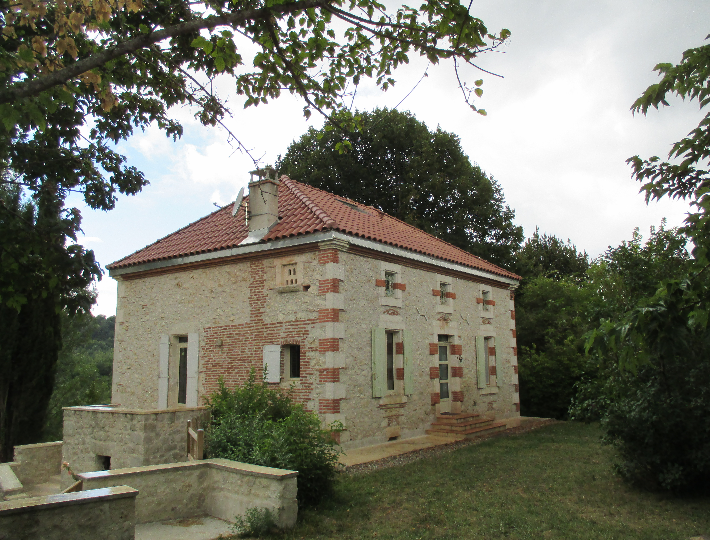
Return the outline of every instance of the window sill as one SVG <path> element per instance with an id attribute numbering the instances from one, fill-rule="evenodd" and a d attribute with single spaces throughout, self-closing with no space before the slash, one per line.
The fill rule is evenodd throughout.
<path id="1" fill-rule="evenodd" d="M 445 313 L 452 314 L 453 312 L 453 305 L 449 304 L 438 304 L 437 309 L 437 313 Z"/>
<path id="2" fill-rule="evenodd" d="M 383 296 L 379 298 L 380 305 L 384 306 L 395 307 L 402 307 L 402 301 L 400 298 Z"/>
<path id="3" fill-rule="evenodd" d="M 277 287 L 276 286 L 275 291 L 280 294 L 289 293 L 299 292 L 303 291 L 303 286 L 299 285 L 290 285 L 288 286 L 283 286 Z"/>
<path id="4" fill-rule="evenodd" d="M 485 387 L 487 388 L 483 388 L 479 389 L 479 395 L 484 395 L 497 394 L 499 391 L 498 387 Z"/>

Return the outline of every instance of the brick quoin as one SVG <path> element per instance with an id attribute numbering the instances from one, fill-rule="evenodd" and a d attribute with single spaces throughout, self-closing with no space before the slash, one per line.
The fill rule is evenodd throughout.
<path id="1" fill-rule="evenodd" d="M 519 393 L 519 384 L 514 384 L 514 391 L 515 393 Z"/>
<path id="2" fill-rule="evenodd" d="M 340 399 L 319 399 L 319 413 L 324 414 L 340 414 Z"/>
<path id="3" fill-rule="evenodd" d="M 512 347 L 513 351 L 513 355 L 516 356 L 517 356 L 517 347 Z"/>
<path id="4" fill-rule="evenodd" d="M 339 352 L 339 338 L 320 338 L 319 341 L 319 352 L 323 353 L 328 352 Z"/>
<path id="5" fill-rule="evenodd" d="M 483 298 L 476 298 L 476 303 L 479 304 L 483 304 L 484 301 Z"/>
<path id="6" fill-rule="evenodd" d="M 319 264 L 339 263 L 339 254 L 338 250 L 334 249 L 328 249 L 326 250 L 322 250 L 319 254 L 318 260 Z"/>
<path id="7" fill-rule="evenodd" d="M 431 393 L 431 405 L 435 405 L 439 403 L 440 403 L 440 394 L 438 393 Z"/>
<path id="8" fill-rule="evenodd" d="M 376 279 L 376 287 L 386 287 L 386 280 L 382 279 Z"/>
<path id="9" fill-rule="evenodd" d="M 511 310 L 511 319 L 514 320 L 515 320 L 515 311 L 513 310 Z"/>
<path id="10" fill-rule="evenodd" d="M 394 283 L 393 286 L 393 288 L 397 290 L 406 291 L 406 284 L 402 283 Z"/>
<path id="11" fill-rule="evenodd" d="M 496 354 L 496 352 L 495 347 L 489 347 L 489 353 L 488 351 L 489 356 L 495 356 Z"/>
<path id="12" fill-rule="evenodd" d="M 396 342 L 395 345 L 395 354 L 399 354 L 400 355 L 404 354 L 404 346 L 403 342 Z"/>
<path id="13" fill-rule="evenodd" d="M 510 291 L 510 300 L 514 300 L 515 298 L 515 293 L 514 291 Z"/>
<path id="14" fill-rule="evenodd" d="M 515 365 L 513 366 L 514 374 L 518 374 L 518 367 L 519 366 Z"/>
<path id="15" fill-rule="evenodd" d="M 520 403 L 515 403 L 515 410 L 516 412 L 520 412 Z"/>
<path id="16" fill-rule="evenodd" d="M 495 301 L 493 300 L 485 300 L 485 305 L 494 306 L 495 306 Z"/>
<path id="17" fill-rule="evenodd" d="M 489 366 L 489 372 L 490 376 L 495 376 L 496 374 L 496 366 Z"/>
<path id="18" fill-rule="evenodd" d="M 318 319 L 320 323 L 329 322 L 339 322 L 340 309 L 319 309 Z"/>
<path id="19" fill-rule="evenodd" d="M 397 368 L 396 371 L 396 380 L 404 380 L 404 368 Z"/>
<path id="20" fill-rule="evenodd" d="M 432 366 L 430 369 L 429 376 L 430 374 L 430 379 L 438 379 L 439 377 L 439 368 L 437 367 Z"/>
<path id="21" fill-rule="evenodd" d="M 464 398 L 463 391 L 452 391 L 452 401 L 457 402 L 463 402 Z"/>
<path id="22" fill-rule="evenodd" d="M 453 292 L 446 292 L 445 295 L 446 298 L 452 299 L 456 299 L 456 294 Z"/>
<path id="23" fill-rule="evenodd" d="M 451 376 L 455 378 L 457 377 L 462 379 L 463 375 L 463 367 L 461 366 L 452 366 L 451 369 Z"/>
<path id="24" fill-rule="evenodd" d="M 438 354 L 438 343 L 431 343 L 429 344 L 430 352 L 429 354 L 434 355 Z"/>
<path id="25" fill-rule="evenodd" d="M 340 281 L 338 278 L 327 279 L 319 280 L 319 285 L 318 294 L 335 293 L 340 293 L 339 289 Z"/>
<path id="26" fill-rule="evenodd" d="M 454 355 L 458 355 L 458 356 L 462 355 L 462 345 L 460 344 L 452 344 L 450 347 L 451 354 Z"/>
<path id="27" fill-rule="evenodd" d="M 340 368 L 320 368 L 319 371 L 319 381 L 322 383 L 330 382 L 332 383 L 336 383 L 340 382 Z"/>
<path id="28" fill-rule="evenodd" d="M 436 289 L 432 289 L 432 295 L 435 296 L 441 296 L 441 291 Z"/>
<path id="29" fill-rule="evenodd" d="M 511 329 L 512 337 L 515 338 L 517 337 L 516 329 Z"/>

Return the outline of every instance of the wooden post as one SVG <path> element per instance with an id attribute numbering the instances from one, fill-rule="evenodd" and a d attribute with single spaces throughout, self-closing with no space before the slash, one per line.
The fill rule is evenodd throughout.
<path id="1" fill-rule="evenodd" d="M 197 429 L 197 440 L 196 459 L 201 461 L 204 457 L 204 429 Z"/>

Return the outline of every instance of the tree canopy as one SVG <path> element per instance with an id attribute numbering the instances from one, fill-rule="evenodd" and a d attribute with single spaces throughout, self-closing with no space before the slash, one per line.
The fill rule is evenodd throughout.
<path id="1" fill-rule="evenodd" d="M 351 147 L 348 152 L 340 153 L 335 148 L 335 142 L 339 136 L 333 129 L 312 129 L 291 144 L 277 165 L 281 172 L 297 180 L 377 208 L 463 249 L 503 266 L 510 267 L 513 255 L 523 238 L 522 228 L 513 224 L 514 211 L 506 205 L 501 186 L 468 159 L 462 150 L 458 136 L 440 129 L 432 131 L 410 113 L 384 109 L 355 114 L 362 127 L 348 136 Z"/>

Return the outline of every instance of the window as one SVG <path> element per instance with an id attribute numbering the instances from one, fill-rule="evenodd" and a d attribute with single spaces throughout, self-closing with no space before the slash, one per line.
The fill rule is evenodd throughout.
<path id="1" fill-rule="evenodd" d="M 284 264 L 282 267 L 282 282 L 284 286 L 296 285 L 298 284 L 297 267 L 297 263 L 292 263 L 290 264 Z"/>
<path id="2" fill-rule="evenodd" d="M 440 286 L 440 303 L 442 304 L 446 304 L 447 302 L 447 294 L 449 291 L 449 284 L 441 281 Z"/>
<path id="3" fill-rule="evenodd" d="M 286 345 L 284 348 L 284 356 L 285 364 L 287 367 L 290 378 L 295 379 L 300 378 L 301 368 L 301 358 L 300 345 Z"/>
<path id="4" fill-rule="evenodd" d="M 438 349 L 439 353 L 439 369 L 440 399 L 449 399 L 449 361 L 448 357 L 449 335 L 439 335 L 438 338 L 439 345 Z"/>
<path id="5" fill-rule="evenodd" d="M 491 292 L 486 290 L 482 291 L 482 296 L 483 302 L 482 307 L 483 311 L 490 311 L 491 309 L 490 303 L 491 297 Z"/>
<path id="6" fill-rule="evenodd" d="M 395 290 L 394 285 L 396 281 L 396 272 L 385 271 L 385 296 L 391 297 L 395 297 Z"/>
<path id="7" fill-rule="evenodd" d="M 377 398 L 393 394 L 409 394 L 413 392 L 414 371 L 412 365 L 411 345 L 412 341 L 411 333 L 407 330 L 394 330 L 383 328 L 372 328 L 372 396 Z M 396 376 L 399 369 L 403 369 L 403 382 L 399 382 L 402 378 Z"/>
<path id="8" fill-rule="evenodd" d="M 486 337 L 476 336 L 476 346 L 478 381 L 478 385 L 479 389 L 488 389 L 493 392 L 497 390 L 495 360 L 495 337 Z"/>
<path id="9" fill-rule="evenodd" d="M 394 332 L 386 332 L 386 370 L 387 386 L 387 390 L 394 390 Z"/>
<path id="10" fill-rule="evenodd" d="M 177 400 L 178 404 L 186 404 L 187 392 L 188 355 L 188 336 L 178 336 L 178 350 L 179 354 L 178 371 L 178 396 Z"/>

